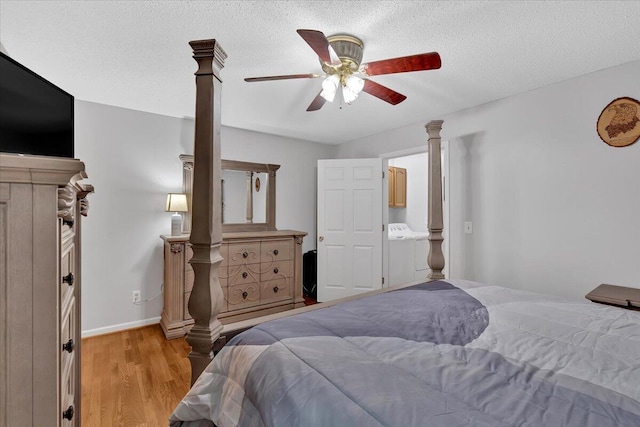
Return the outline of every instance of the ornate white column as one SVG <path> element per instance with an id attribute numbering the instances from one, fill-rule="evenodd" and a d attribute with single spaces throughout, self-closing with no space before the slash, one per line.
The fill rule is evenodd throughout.
<path id="1" fill-rule="evenodd" d="M 441 159 L 441 142 L 440 133 L 443 122 L 442 120 L 434 120 L 425 125 L 429 137 L 428 142 L 428 154 L 429 158 L 428 171 L 428 209 L 429 251 L 427 260 L 430 271 L 428 278 L 434 280 L 445 278 L 443 272 L 445 262 L 442 247 L 442 243 L 444 239 L 442 234 L 443 230 L 442 184 Z"/>
<path id="2" fill-rule="evenodd" d="M 188 309 L 195 322 L 187 337 L 187 341 L 192 347 L 189 357 L 192 368 L 191 385 L 213 358 L 213 344 L 220 336 L 222 325 L 217 316 L 221 310 L 224 296 L 219 282 L 218 269 L 221 260 L 220 249 L 222 238 L 221 215 L 221 171 L 220 118 L 221 80 L 219 74 L 224 65 L 226 54 L 215 39 L 190 41 L 198 68 L 196 74 L 196 95 L 192 217 L 190 241 L 193 251 L 193 256 L 190 261 L 194 271 L 194 284 L 188 304 Z"/>

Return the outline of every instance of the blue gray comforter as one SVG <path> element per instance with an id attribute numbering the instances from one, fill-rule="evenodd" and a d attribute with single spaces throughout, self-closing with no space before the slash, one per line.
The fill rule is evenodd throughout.
<path id="1" fill-rule="evenodd" d="M 460 426 L 603 427 L 640 426 L 640 312 L 550 297 L 463 281 L 443 281 L 426 283 L 266 323 L 235 337 L 215 358 L 171 416 L 171 427 L 238 426 L 350 426 Z"/>

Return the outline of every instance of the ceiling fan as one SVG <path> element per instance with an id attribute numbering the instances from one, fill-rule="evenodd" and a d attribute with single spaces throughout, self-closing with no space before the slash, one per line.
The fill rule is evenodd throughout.
<path id="1" fill-rule="evenodd" d="M 364 44 L 359 38 L 346 34 L 338 34 L 326 37 L 321 31 L 304 29 L 298 29 L 297 32 L 318 55 L 324 74 L 298 74 L 245 78 L 245 82 L 253 82 L 279 80 L 313 78 L 323 77 L 322 89 L 308 107 L 306 111 L 317 111 L 328 101 L 332 103 L 340 87 L 343 101 L 348 104 L 354 101 L 362 91 L 374 96 L 393 105 L 399 104 L 407 97 L 368 78 L 372 76 L 397 73 L 437 69 L 441 67 L 441 58 L 437 52 L 426 53 L 371 62 L 362 64 L 362 60 Z"/>

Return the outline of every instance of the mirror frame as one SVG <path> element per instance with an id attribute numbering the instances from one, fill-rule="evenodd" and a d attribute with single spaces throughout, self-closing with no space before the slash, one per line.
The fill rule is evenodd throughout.
<path id="1" fill-rule="evenodd" d="M 275 231 L 276 215 L 276 172 L 280 167 L 280 165 L 272 164 L 267 164 L 221 159 L 221 169 L 244 171 L 248 171 L 268 174 L 268 179 L 266 185 L 267 196 L 266 199 L 266 222 L 262 223 L 222 223 L 222 232 L 229 232 L 252 231 Z M 184 215 L 183 224 L 183 234 L 189 234 L 191 230 L 192 193 L 193 185 L 193 155 L 182 154 L 179 157 L 183 165 L 183 193 L 187 194 L 188 212 Z M 247 193 L 247 206 L 253 194 Z"/>

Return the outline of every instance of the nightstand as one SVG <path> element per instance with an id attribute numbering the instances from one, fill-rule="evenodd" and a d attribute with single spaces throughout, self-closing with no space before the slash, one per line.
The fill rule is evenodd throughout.
<path id="1" fill-rule="evenodd" d="M 640 289 L 607 284 L 602 284 L 587 294 L 585 297 L 593 302 L 610 305 L 632 310 L 640 310 Z"/>

